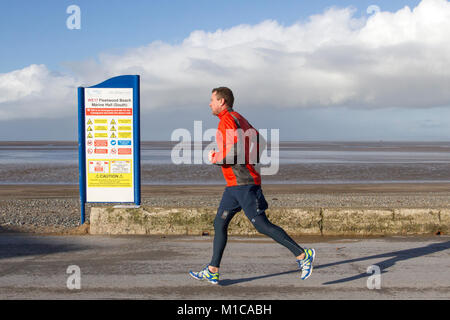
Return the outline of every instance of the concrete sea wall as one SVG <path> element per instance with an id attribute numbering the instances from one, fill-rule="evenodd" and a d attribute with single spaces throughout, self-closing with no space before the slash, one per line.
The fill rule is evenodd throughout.
<path id="1" fill-rule="evenodd" d="M 310 235 L 421 235 L 437 233 L 448 234 L 450 223 L 450 209 L 405 208 L 385 209 L 365 209 L 301 208 L 275 208 L 266 211 L 268 217 L 271 222 L 280 226 L 291 236 Z M 216 212 L 216 208 L 206 207 L 173 208 L 151 207 L 130 208 L 92 207 L 90 214 L 90 234 L 128 235 L 132 234 L 141 235 L 199 235 L 207 233 L 212 235 L 214 233 L 213 222 Z M 254 235 L 258 233 L 242 212 L 235 216 L 230 224 L 229 235 Z"/>

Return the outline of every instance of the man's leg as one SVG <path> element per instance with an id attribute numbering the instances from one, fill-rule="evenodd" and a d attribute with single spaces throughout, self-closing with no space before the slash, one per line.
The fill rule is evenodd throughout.
<path id="1" fill-rule="evenodd" d="M 190 271 L 189 274 L 194 278 L 198 280 L 207 280 L 216 285 L 219 281 L 219 273 L 218 273 L 222 257 L 227 241 L 227 232 L 229 223 L 237 212 L 241 210 L 238 202 L 229 191 L 229 187 L 226 187 L 214 221 L 214 226 L 215 232 L 213 244 L 213 255 L 210 264 L 199 272 Z"/>
<path id="2" fill-rule="evenodd" d="M 255 185 L 251 186 L 242 186 L 237 197 L 239 199 L 239 203 L 242 207 L 246 215 L 257 230 L 259 232 L 270 237 L 274 240 L 287 248 L 299 259 L 303 258 L 304 251 L 282 228 L 271 223 L 267 218 L 264 211 L 269 207 L 262 192 L 261 186 Z"/>
<path id="3" fill-rule="evenodd" d="M 297 262 L 301 271 L 301 279 L 305 280 L 310 277 L 313 269 L 313 263 L 316 255 L 315 250 L 311 248 L 307 249 L 302 248 L 281 228 L 273 224 L 269 221 L 264 213 L 263 213 L 256 216 L 251 219 L 252 223 L 259 232 L 268 236 L 288 249 L 296 256 Z"/>
<path id="4" fill-rule="evenodd" d="M 278 226 L 271 223 L 268 219 L 265 212 L 254 217 L 251 221 L 258 232 L 268 236 L 291 251 L 297 259 L 302 259 L 304 256 L 304 249 L 297 244 L 282 228 Z"/>
<path id="5" fill-rule="evenodd" d="M 218 270 L 227 241 L 228 237 L 227 232 L 229 223 L 237 212 L 241 210 L 239 203 L 235 197 L 232 191 L 233 187 L 226 187 L 223 193 L 222 197 L 214 222 L 214 228 L 215 232 L 213 244 L 213 255 L 209 267 L 210 271 L 214 272 L 218 272 Z"/>
<path id="6" fill-rule="evenodd" d="M 240 206 L 229 210 L 220 208 L 219 209 L 216 216 L 214 222 L 214 228 L 215 232 L 213 244 L 213 255 L 210 263 L 209 268 L 211 272 L 218 272 L 225 247 L 226 247 L 228 236 L 227 229 L 228 231 L 228 226 L 235 214 L 241 210 Z"/>
<path id="7" fill-rule="evenodd" d="M 265 214 L 265 211 L 268 207 L 260 186 L 245 186 L 239 190 L 239 194 L 236 196 L 246 215 L 250 220 L 259 232 L 268 236 L 288 249 L 293 253 L 302 272 L 301 277 L 302 280 L 306 280 L 311 275 L 313 268 L 313 264 L 316 253 L 314 249 L 303 249 L 291 238 L 287 234 L 282 228 L 271 223 L 267 218 Z"/>

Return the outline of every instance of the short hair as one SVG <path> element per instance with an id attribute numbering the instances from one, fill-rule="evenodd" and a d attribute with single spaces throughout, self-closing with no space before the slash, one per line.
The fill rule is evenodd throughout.
<path id="1" fill-rule="evenodd" d="M 212 92 L 213 93 L 215 92 L 218 99 L 224 99 L 226 104 L 231 108 L 233 107 L 234 99 L 233 93 L 232 90 L 226 87 L 219 87 L 213 89 Z"/>

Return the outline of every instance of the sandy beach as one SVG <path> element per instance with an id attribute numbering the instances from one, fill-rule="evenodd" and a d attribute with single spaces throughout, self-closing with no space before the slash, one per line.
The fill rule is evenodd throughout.
<path id="1" fill-rule="evenodd" d="M 293 185 L 269 184 L 263 185 L 263 190 L 270 208 L 410 208 L 450 208 L 450 184 L 444 183 L 398 183 L 378 183 L 374 184 L 312 184 Z M 64 233 L 76 233 L 80 222 L 79 190 L 77 185 L 29 185 L 0 185 L 0 232 Z M 142 185 L 142 206 L 167 207 L 206 207 L 214 209 L 218 206 L 225 185 Z M 88 204 L 86 212 L 88 221 L 90 204 Z"/>

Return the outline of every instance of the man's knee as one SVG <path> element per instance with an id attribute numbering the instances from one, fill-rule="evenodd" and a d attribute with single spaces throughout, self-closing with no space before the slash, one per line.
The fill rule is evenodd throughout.
<path id="1" fill-rule="evenodd" d="M 261 214 L 252 218 L 251 221 L 256 230 L 260 233 L 263 234 L 267 235 L 269 232 L 269 227 L 267 219 L 265 216 L 265 214 Z"/>
<path id="2" fill-rule="evenodd" d="M 228 221 L 228 215 L 231 213 L 227 210 L 219 210 L 214 220 L 214 229 L 217 230 L 221 230 L 226 229 Z"/>

